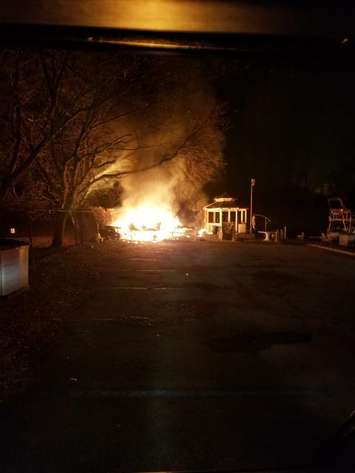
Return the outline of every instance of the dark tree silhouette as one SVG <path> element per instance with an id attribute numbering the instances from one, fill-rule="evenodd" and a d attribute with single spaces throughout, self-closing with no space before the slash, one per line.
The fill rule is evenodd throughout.
<path id="1" fill-rule="evenodd" d="M 57 209 L 52 245 L 61 246 L 68 217 L 76 224 L 75 211 L 88 206 L 92 195 L 132 174 L 143 173 L 176 161 L 185 182 L 197 187 L 212 178 L 223 164 L 221 149 L 223 138 L 220 128 L 221 109 L 214 100 L 206 100 L 205 95 L 198 94 L 191 78 L 189 88 L 185 70 L 161 71 L 158 63 L 152 67 L 145 59 L 106 53 L 90 54 L 43 50 L 39 53 L 25 54 L 19 51 L 3 51 L 6 76 L 1 86 L 9 91 L 9 99 L 1 117 L 6 126 L 5 138 L 1 138 L 1 168 L 0 200 L 14 190 L 16 183 L 25 177 L 27 189 L 23 196 L 29 203 L 32 199 L 41 200 L 48 208 Z M 185 80 L 185 87 L 181 88 L 182 76 Z"/>

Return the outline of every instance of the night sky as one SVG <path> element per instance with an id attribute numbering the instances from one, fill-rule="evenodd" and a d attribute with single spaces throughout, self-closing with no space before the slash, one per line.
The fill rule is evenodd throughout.
<path id="1" fill-rule="evenodd" d="M 354 94 L 354 73 L 344 75 L 337 71 L 316 71 L 298 70 L 291 67 L 285 69 L 273 68 L 266 70 L 252 71 L 252 80 L 244 82 L 243 96 L 232 112 L 226 152 L 231 172 L 227 173 L 228 185 L 232 187 L 235 178 L 239 189 L 247 177 L 254 174 L 260 186 L 265 189 L 271 186 L 281 187 L 292 184 L 303 186 L 313 190 L 318 190 L 335 179 L 335 174 L 343 164 L 353 156 L 354 148 L 353 118 L 355 109 Z M 342 190 L 346 190 L 346 175 L 344 175 L 344 185 Z M 233 83 L 227 89 L 233 93 Z M 238 100 L 237 92 L 234 92 L 234 101 Z"/>
<path id="2" fill-rule="evenodd" d="M 250 177 L 256 178 L 255 195 L 259 213 L 278 214 L 277 219 L 287 218 L 286 214 L 299 212 L 301 220 L 313 205 L 319 208 L 319 203 L 326 202 L 326 196 L 334 194 L 342 196 L 348 204 L 354 206 L 355 196 L 354 118 L 355 114 L 354 72 L 348 64 L 316 63 L 309 62 L 295 64 L 291 59 L 277 64 L 265 57 L 262 62 L 243 60 L 223 60 L 222 74 L 217 75 L 216 89 L 222 101 L 226 101 L 229 121 L 226 137 L 225 155 L 227 166 L 223 177 L 208 189 L 211 194 L 225 192 L 239 197 L 242 203 L 248 204 Z"/>

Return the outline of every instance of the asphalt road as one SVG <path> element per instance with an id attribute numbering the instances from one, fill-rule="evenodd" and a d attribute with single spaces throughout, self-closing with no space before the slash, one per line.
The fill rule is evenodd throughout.
<path id="1" fill-rule="evenodd" d="M 0 472 L 39 473 L 145 471 L 177 469 L 233 469 L 295 466 L 309 463 L 355 407 L 354 299 L 352 286 L 355 272 L 355 259 L 299 245 L 197 242 L 167 242 L 156 244 L 109 244 L 97 250 L 102 253 L 97 264 L 98 284 L 91 288 L 89 297 L 75 311 L 77 317 L 64 320 L 64 334 L 38 375 L 39 381 L 31 393 L 7 411 L 1 423 Z"/>

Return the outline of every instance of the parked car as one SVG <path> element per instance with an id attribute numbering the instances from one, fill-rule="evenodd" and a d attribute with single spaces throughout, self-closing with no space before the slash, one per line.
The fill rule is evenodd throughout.
<path id="1" fill-rule="evenodd" d="M 107 225 L 100 227 L 100 236 L 101 236 L 103 240 L 116 240 L 121 238 L 121 236 L 117 227 L 108 225 Z"/>

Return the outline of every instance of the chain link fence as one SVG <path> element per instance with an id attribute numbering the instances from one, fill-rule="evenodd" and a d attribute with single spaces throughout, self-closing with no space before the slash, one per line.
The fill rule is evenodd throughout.
<path id="1" fill-rule="evenodd" d="M 43 247 L 50 246 L 57 235 L 61 232 L 62 243 L 64 246 L 77 244 L 83 244 L 97 241 L 99 237 L 99 222 L 95 213 L 90 209 L 76 209 L 72 210 L 54 209 L 43 209 L 39 208 L 33 209 L 4 208 L 0 210 L 0 238 L 16 238 L 28 242 L 31 246 L 38 247 Z"/>

